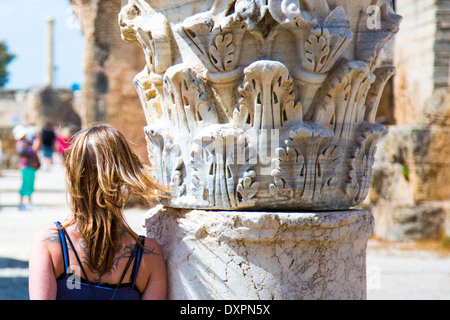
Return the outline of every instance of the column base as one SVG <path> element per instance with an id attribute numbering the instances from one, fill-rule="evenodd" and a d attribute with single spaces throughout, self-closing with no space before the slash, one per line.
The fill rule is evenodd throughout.
<path id="1" fill-rule="evenodd" d="M 374 221 L 372 214 L 364 210 L 355 210 L 320 212 L 261 212 L 186 210 L 157 206 L 148 212 L 146 223 L 148 236 L 154 238 L 162 245 L 167 263 L 168 279 L 168 298 L 176 300 L 199 299 L 222 299 L 226 300 L 265 299 L 287 300 L 292 299 L 366 299 L 366 252 L 367 240 L 373 233 Z"/>

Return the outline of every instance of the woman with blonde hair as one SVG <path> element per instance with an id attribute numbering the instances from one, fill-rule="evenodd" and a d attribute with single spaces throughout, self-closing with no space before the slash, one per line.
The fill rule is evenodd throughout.
<path id="1" fill-rule="evenodd" d="M 119 131 L 108 125 L 96 125 L 75 135 L 68 151 L 66 162 L 66 178 L 71 214 L 63 224 L 57 223 L 42 227 L 36 234 L 33 240 L 30 258 L 29 290 L 31 299 L 166 299 L 166 271 L 162 248 L 155 240 L 137 235 L 127 224 L 123 215 L 124 206 L 131 195 L 137 195 L 149 201 L 163 191 L 153 180 L 129 145 L 125 138 Z"/>

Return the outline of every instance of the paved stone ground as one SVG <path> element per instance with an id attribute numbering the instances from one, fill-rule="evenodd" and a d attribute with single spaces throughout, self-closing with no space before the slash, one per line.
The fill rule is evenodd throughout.
<path id="1" fill-rule="evenodd" d="M 36 178 L 36 191 L 33 197 L 34 207 L 24 211 L 19 211 L 17 206 L 19 199 L 18 191 L 20 187 L 21 179 L 20 171 L 14 170 L 3 170 L 3 175 L 0 179 L 0 300 L 28 300 L 28 268 L 29 250 L 32 237 L 36 229 L 43 224 L 58 220 L 63 220 L 68 214 L 63 176 L 64 170 L 61 164 L 56 164 L 49 172 L 38 170 Z M 404 299 L 437 300 L 445 300 L 450 299 L 450 255 L 444 255 L 429 251 L 410 250 L 406 251 L 384 245 L 380 246 L 375 240 L 369 240 L 367 259 L 368 299 L 373 300 L 383 299 L 390 300 Z M 127 220 L 134 230 L 140 234 L 145 234 L 142 226 L 146 210 L 140 209 L 126 209 L 125 213 Z"/>

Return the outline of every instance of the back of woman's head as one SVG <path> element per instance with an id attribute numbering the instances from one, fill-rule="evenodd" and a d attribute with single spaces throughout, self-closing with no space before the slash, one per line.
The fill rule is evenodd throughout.
<path id="1" fill-rule="evenodd" d="M 128 231 L 137 241 L 137 236 L 128 226 L 123 217 L 123 208 L 132 193 L 150 201 L 159 188 L 150 175 L 145 169 L 137 156 L 130 147 L 124 136 L 116 129 L 108 125 L 97 125 L 76 134 L 73 139 L 66 160 L 66 179 L 74 221 L 80 234 L 87 244 L 89 265 L 101 273 L 108 271 L 112 266 L 114 255 L 119 248 L 122 231 Z"/>

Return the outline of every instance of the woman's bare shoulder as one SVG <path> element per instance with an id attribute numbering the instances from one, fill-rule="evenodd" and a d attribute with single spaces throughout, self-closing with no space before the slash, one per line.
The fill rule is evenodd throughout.
<path id="1" fill-rule="evenodd" d="M 60 239 L 56 225 L 52 223 L 48 223 L 37 228 L 33 236 L 32 241 L 32 251 L 39 252 L 47 252 L 45 251 L 54 252 L 60 245 Z"/>
<path id="2" fill-rule="evenodd" d="M 40 226 L 36 231 L 34 235 L 34 240 L 37 241 L 42 241 L 55 242 L 59 241 L 59 236 L 57 228 L 55 224 L 53 223 L 47 223 L 47 224 Z"/>

